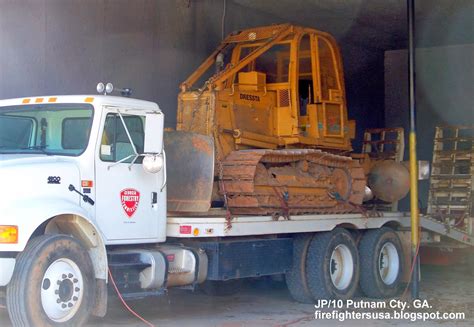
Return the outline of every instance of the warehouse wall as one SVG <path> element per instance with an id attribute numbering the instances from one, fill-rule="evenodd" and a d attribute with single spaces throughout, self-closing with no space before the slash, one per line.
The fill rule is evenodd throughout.
<path id="1" fill-rule="evenodd" d="M 218 44 L 221 38 L 222 0 L 133 0 L 0 0 L 0 98 L 54 94 L 95 93 L 95 86 L 99 81 L 112 82 L 119 87 L 133 87 L 134 97 L 156 101 L 167 114 L 166 126 L 174 126 L 178 86 Z M 352 44 L 350 39 L 340 39 L 340 45 L 343 53 L 350 118 L 358 120 L 358 135 L 367 127 L 380 126 L 383 122 L 383 51 Z M 285 20 L 262 12 L 258 10 L 240 6 L 231 0 L 227 0 L 225 33 L 248 27 L 286 22 Z"/>
<path id="2" fill-rule="evenodd" d="M 221 41 L 221 21 L 223 10 L 223 1 L 209 0 L 190 1 L 184 0 L 14 0 L 0 0 L 0 98 L 54 94 L 95 93 L 95 87 L 98 81 L 112 82 L 119 87 L 131 87 L 134 91 L 134 97 L 155 101 L 168 114 L 166 122 L 168 127 L 175 125 L 176 99 L 179 85 Z M 227 0 L 226 33 L 245 27 L 276 23 L 275 18 L 255 10 L 249 11 Z"/>
<path id="3" fill-rule="evenodd" d="M 354 119 L 356 122 L 356 138 L 352 143 L 353 147 L 356 152 L 360 152 L 362 147 L 362 140 L 365 129 L 370 128 L 384 127 L 384 53 L 381 49 L 366 47 L 361 47 L 342 40 L 340 42 L 343 59 L 345 76 L 347 100 L 348 112 L 349 119 Z"/>
<path id="4" fill-rule="evenodd" d="M 455 124 L 453 125 L 474 124 L 474 69 L 472 63 L 474 56 L 474 44 L 467 44 L 442 47 L 420 48 L 416 50 L 416 87 L 418 159 L 423 160 L 432 160 L 434 134 L 436 125 Z M 407 50 L 397 50 L 385 52 L 385 121 L 387 126 L 392 127 L 400 126 L 404 127 L 407 134 L 409 129 L 408 120 L 409 115 L 408 98 L 407 61 Z M 420 184 L 420 199 L 422 207 L 426 207 L 429 183 L 423 180 Z M 405 157 L 408 161 L 408 145 L 406 141 Z M 408 208 L 408 199 L 403 202 L 403 208 Z"/>

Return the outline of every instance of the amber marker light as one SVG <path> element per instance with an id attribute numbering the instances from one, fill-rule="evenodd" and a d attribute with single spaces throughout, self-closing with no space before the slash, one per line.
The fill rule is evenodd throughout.
<path id="1" fill-rule="evenodd" d="M 16 226 L 8 226 L 0 225 L 0 243 L 5 243 L 9 244 L 18 243 L 18 227 Z"/>
<path id="2" fill-rule="evenodd" d="M 82 180 L 81 182 L 81 186 L 84 188 L 89 188 L 93 187 L 93 181 L 91 180 Z"/>
<path id="3" fill-rule="evenodd" d="M 194 228 L 193 233 L 194 236 L 198 236 L 200 232 L 199 229 L 200 228 Z"/>

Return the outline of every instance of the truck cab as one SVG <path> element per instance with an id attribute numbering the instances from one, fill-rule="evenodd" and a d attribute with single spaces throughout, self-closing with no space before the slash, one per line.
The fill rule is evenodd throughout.
<path id="1" fill-rule="evenodd" d="M 166 237 L 166 190 L 164 169 L 153 175 L 143 169 L 146 125 L 148 121 L 157 125 L 149 129 L 147 137 L 162 145 L 163 125 L 163 115 L 156 103 L 111 96 L 60 96 L 58 97 L 32 98 L 2 101 L 0 105 L 0 166 L 3 185 L 10 185 L 1 191 L 3 200 L 0 204 L 3 210 L 2 223 L 21 226 L 16 244 L 1 244 L 11 251 L 21 251 L 35 230 L 58 213 L 64 214 L 68 212 L 82 217 L 98 227 L 105 244 L 163 242 Z M 88 197 L 93 203 L 83 200 L 79 193 Z M 153 155 L 163 156 L 162 149 Z M 18 208 L 31 212 L 20 212 Z M 28 223 L 21 223 L 26 219 Z"/>
<path id="2" fill-rule="evenodd" d="M 8 311 L 13 320 L 28 325 L 57 323 L 82 324 L 90 313 L 101 316 L 106 313 L 108 276 L 116 275 L 119 290 L 130 294 L 159 293 L 169 286 L 202 282 L 206 275 L 207 263 L 204 252 L 191 251 L 182 246 L 157 246 L 166 242 L 166 163 L 163 145 L 163 126 L 164 116 L 156 103 L 122 97 L 77 95 L 25 98 L 0 101 L 0 178 L 3 186 L 0 191 L 0 288 L 7 288 L 7 307 L 19 309 Z M 11 301 L 18 301 L 22 304 L 17 307 Z M 198 260 L 203 263 L 198 273 Z"/>

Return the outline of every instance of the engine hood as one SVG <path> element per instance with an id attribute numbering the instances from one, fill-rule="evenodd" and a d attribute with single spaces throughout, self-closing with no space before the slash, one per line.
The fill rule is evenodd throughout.
<path id="1" fill-rule="evenodd" d="M 65 200 L 69 202 L 80 204 L 78 195 L 68 190 L 68 186 L 71 184 L 78 188 L 80 187 L 80 176 L 79 169 L 73 158 L 69 158 L 54 156 L 48 156 L 40 154 L 0 154 L 0 208 L 5 209 L 10 209 L 14 205 L 28 206 L 29 201 L 45 200 L 45 207 L 49 199 Z"/>

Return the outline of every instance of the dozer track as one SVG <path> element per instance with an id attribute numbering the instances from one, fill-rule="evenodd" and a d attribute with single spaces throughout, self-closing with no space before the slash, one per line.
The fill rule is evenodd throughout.
<path id="1" fill-rule="evenodd" d="M 317 213 L 325 214 L 359 212 L 363 199 L 366 181 L 363 169 L 358 162 L 347 157 L 311 149 L 287 149 L 283 150 L 243 150 L 231 152 L 222 162 L 220 192 L 226 195 L 228 208 L 232 214 L 280 215 L 287 216 L 296 214 Z"/>

